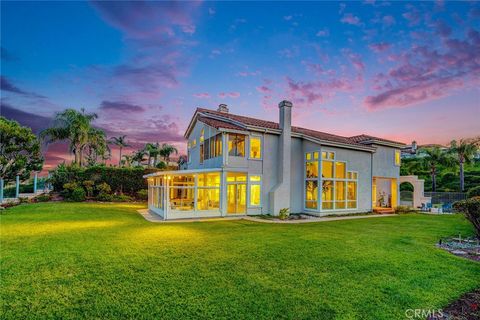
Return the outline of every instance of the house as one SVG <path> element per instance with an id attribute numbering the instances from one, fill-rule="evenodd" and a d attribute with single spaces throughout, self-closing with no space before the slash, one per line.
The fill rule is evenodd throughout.
<path id="1" fill-rule="evenodd" d="M 282 208 L 289 208 L 291 213 L 306 213 L 320 216 L 334 214 L 360 213 L 380 209 L 392 209 L 397 206 L 399 196 L 400 150 L 405 144 L 367 135 L 344 137 L 310 129 L 292 126 L 292 102 L 282 101 L 279 105 L 279 123 L 232 114 L 226 105 L 221 104 L 217 110 L 197 108 L 184 135 L 188 142 L 188 159 L 185 170 L 159 172 L 144 176 L 148 179 L 149 209 L 167 219 L 268 214 L 277 215 Z"/>

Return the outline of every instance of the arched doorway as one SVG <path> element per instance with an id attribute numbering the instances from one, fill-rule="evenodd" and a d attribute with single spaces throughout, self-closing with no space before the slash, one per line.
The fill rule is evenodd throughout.
<path id="1" fill-rule="evenodd" d="M 411 191 L 412 198 L 411 203 L 411 207 L 416 208 L 421 208 L 423 204 L 431 203 L 431 198 L 424 196 L 424 180 L 418 178 L 417 176 L 412 175 L 410 176 L 400 176 L 399 183 L 400 181 L 401 198 L 402 200 L 402 190 L 406 191 L 404 196 L 405 201 L 410 201 L 409 197 Z"/>
<path id="2" fill-rule="evenodd" d="M 407 181 L 400 183 L 400 205 L 402 206 L 413 207 L 414 189 L 414 188 L 413 184 Z"/>

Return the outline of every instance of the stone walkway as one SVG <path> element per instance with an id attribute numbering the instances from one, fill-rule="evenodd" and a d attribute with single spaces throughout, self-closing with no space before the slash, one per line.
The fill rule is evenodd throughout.
<path id="1" fill-rule="evenodd" d="M 358 219 L 375 218 L 390 217 L 397 216 L 397 214 L 387 214 L 365 215 L 354 216 L 334 217 L 313 217 L 308 219 L 298 220 L 287 220 L 283 221 L 279 220 L 274 220 L 258 218 L 251 216 L 220 217 L 204 218 L 191 218 L 185 219 L 163 220 L 163 218 L 147 209 L 136 210 L 141 215 L 148 221 L 156 223 L 182 223 L 201 222 L 220 221 L 239 220 L 243 219 L 244 220 L 262 223 L 294 224 L 310 223 L 315 222 L 325 222 L 330 221 L 349 220 Z"/>

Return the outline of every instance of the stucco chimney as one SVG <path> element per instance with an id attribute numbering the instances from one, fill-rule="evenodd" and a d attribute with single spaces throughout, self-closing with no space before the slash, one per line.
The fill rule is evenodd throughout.
<path id="1" fill-rule="evenodd" d="M 291 179 L 290 175 L 291 167 L 291 116 L 292 102 L 285 100 L 279 103 L 279 127 L 282 131 L 279 138 L 277 177 L 277 183 L 270 193 L 270 210 L 272 215 L 278 215 L 280 209 L 286 208 L 290 209 L 291 187 Z"/>
<path id="2" fill-rule="evenodd" d="M 220 104 L 218 107 L 217 111 L 224 113 L 229 113 L 229 110 L 227 105 L 225 104 Z"/>

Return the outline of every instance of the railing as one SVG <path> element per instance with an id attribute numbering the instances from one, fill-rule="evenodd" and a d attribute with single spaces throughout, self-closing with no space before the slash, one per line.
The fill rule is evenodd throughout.
<path id="1" fill-rule="evenodd" d="M 442 204 L 444 205 L 449 204 L 450 205 L 457 201 L 464 200 L 467 198 L 466 193 L 456 192 L 424 192 L 424 196 L 427 197 L 431 197 L 431 204 L 433 205 L 438 204 Z"/>
<path id="2" fill-rule="evenodd" d="M 7 184 L 4 184 L 3 180 L 0 179 L 0 203 L 7 201 L 17 201 L 18 198 L 23 197 L 32 197 L 40 193 L 48 192 L 51 188 L 47 181 L 47 177 L 39 177 L 36 175 L 25 181 L 21 181 L 17 177 L 16 181 L 11 182 Z"/>

